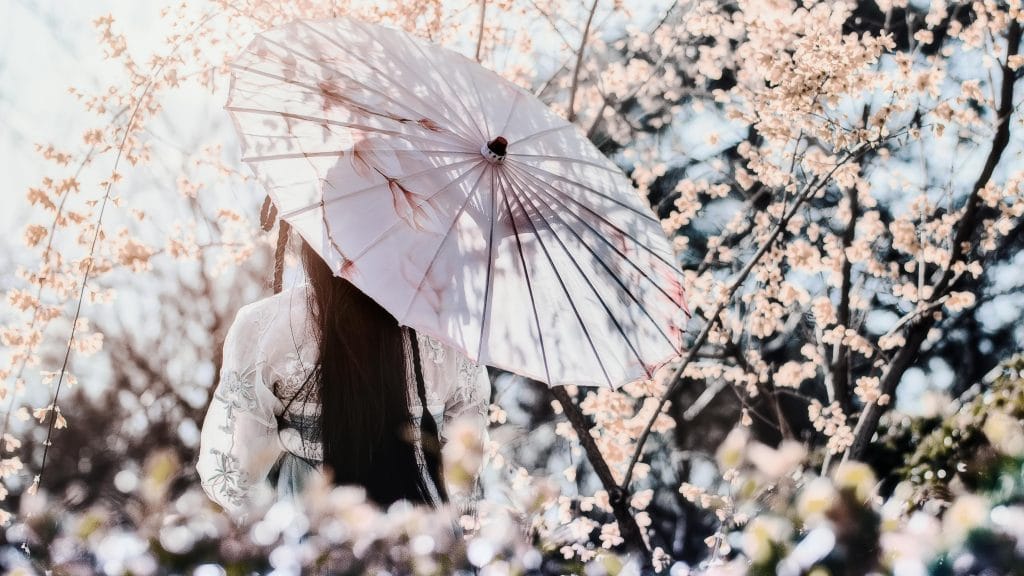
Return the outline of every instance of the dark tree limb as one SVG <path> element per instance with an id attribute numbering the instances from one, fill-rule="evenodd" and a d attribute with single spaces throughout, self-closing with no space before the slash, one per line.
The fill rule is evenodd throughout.
<path id="1" fill-rule="evenodd" d="M 607 492 L 621 535 L 627 547 L 632 551 L 641 553 L 650 558 L 650 551 L 639 527 L 629 509 L 628 492 L 619 486 L 590 432 L 590 425 L 585 416 L 570 396 L 564 386 L 551 387 L 551 393 L 560 404 L 567 418 L 572 425 L 593 469 Z"/>
<path id="2" fill-rule="evenodd" d="M 859 213 L 859 200 L 857 187 L 851 187 L 847 192 L 848 207 L 850 212 L 850 219 L 842 238 L 842 254 L 840 300 L 837 312 L 837 323 L 845 328 L 850 328 L 851 320 L 852 263 L 846 252 L 852 245 L 856 235 L 856 225 Z M 831 371 L 833 376 L 833 386 L 835 397 L 845 414 L 851 414 L 852 409 L 850 349 L 840 341 L 837 345 Z"/>

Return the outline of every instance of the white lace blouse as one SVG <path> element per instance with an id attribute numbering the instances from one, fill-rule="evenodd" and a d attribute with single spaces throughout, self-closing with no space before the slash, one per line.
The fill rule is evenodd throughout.
<path id="1" fill-rule="evenodd" d="M 289 476 L 318 472 L 323 450 L 314 434 L 319 405 L 315 399 L 298 394 L 317 358 L 304 285 L 241 307 L 226 336 L 220 377 L 202 427 L 197 468 L 203 487 L 209 497 L 231 512 L 242 512 L 256 484 L 265 482 L 274 465 L 288 461 Z M 446 442 L 449 425 L 456 419 L 469 419 L 486 441 L 490 385 L 486 370 L 453 349 L 432 338 L 418 335 L 427 408 L 438 423 L 442 445 Z M 422 410 L 414 379 L 410 379 L 408 395 L 416 432 Z M 472 507 L 473 493 L 450 493 L 451 502 L 464 512 Z M 278 477 L 278 494 L 283 495 L 284 477 Z M 302 480 L 295 477 L 288 479 L 293 487 Z M 411 342 L 407 335 L 406 350 L 411 352 Z"/>

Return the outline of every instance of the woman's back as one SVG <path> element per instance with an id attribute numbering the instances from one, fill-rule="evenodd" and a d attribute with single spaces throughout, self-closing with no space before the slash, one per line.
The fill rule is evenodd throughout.
<path id="1" fill-rule="evenodd" d="M 317 473 L 323 460 L 320 421 L 321 400 L 316 387 L 307 385 L 321 355 L 314 316 L 310 309 L 309 286 L 302 285 L 241 307 L 225 339 L 220 381 L 216 389 L 203 425 L 198 469 L 204 487 L 213 500 L 232 510 L 241 509 L 256 484 L 264 481 L 276 464 L 278 471 L 277 491 L 282 498 L 300 491 L 308 475 Z M 486 371 L 453 349 L 432 338 L 416 334 L 427 409 L 437 423 L 441 445 L 445 444 L 450 423 L 457 418 L 469 418 L 485 437 L 490 386 Z M 419 448 L 422 408 L 415 378 L 409 377 L 405 385 L 418 469 L 425 474 L 423 451 Z M 408 375 L 414 374 L 411 330 L 401 329 Z M 453 494 L 456 505 L 467 508 L 469 494 Z"/>

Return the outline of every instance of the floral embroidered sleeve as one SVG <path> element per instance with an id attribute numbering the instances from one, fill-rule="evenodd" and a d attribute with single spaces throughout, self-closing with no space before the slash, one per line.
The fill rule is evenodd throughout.
<path id="1" fill-rule="evenodd" d="M 489 377 L 485 366 L 479 366 L 460 354 L 456 363 L 458 372 L 456 383 L 445 403 L 443 425 L 441 431 L 443 450 L 463 454 L 459 444 L 468 441 L 479 442 L 485 454 L 489 438 L 488 431 L 490 394 L 491 388 Z M 450 501 L 462 515 L 471 515 L 475 512 L 476 501 L 480 498 L 479 476 L 483 463 L 482 459 L 470 461 L 463 458 L 459 467 L 468 477 L 464 483 L 449 483 Z M 472 437 L 464 439 L 452 437 L 456 434 L 466 434 Z"/>
<path id="2" fill-rule="evenodd" d="M 243 512 L 254 489 L 263 482 L 281 452 L 275 415 L 279 402 L 263 379 L 264 362 L 258 349 L 260 329 L 259 315 L 250 304 L 239 311 L 226 336 L 219 382 L 215 390 L 202 427 L 197 468 L 202 485 L 209 497 L 230 512 L 237 514 Z"/>

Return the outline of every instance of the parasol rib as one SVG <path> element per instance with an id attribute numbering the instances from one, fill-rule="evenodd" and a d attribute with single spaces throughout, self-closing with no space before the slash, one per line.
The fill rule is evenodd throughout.
<path id="1" fill-rule="evenodd" d="M 604 164 L 582 158 L 578 158 L 549 154 L 538 154 L 516 153 L 508 152 L 509 159 L 515 158 L 525 162 L 530 162 L 535 160 L 544 161 L 556 160 L 568 164 L 576 164 L 585 165 L 609 172 L 616 175 L 621 175 L 621 170 L 617 167 L 608 166 Z"/>
<path id="2" fill-rule="evenodd" d="M 660 220 L 653 215 L 644 211 L 641 209 L 614 198 L 601 191 L 568 178 L 562 175 L 532 164 L 521 164 L 524 169 L 535 170 L 543 173 L 584 191 L 593 193 L 622 207 L 638 215 L 647 220 L 660 224 Z M 520 165 L 519 163 L 507 158 L 505 164 L 508 166 Z M 554 191 L 558 189 L 551 186 Z"/>
<path id="3" fill-rule="evenodd" d="M 647 309 L 642 302 L 621 280 L 619 271 L 612 269 L 604 260 L 568 222 L 562 218 L 560 214 L 549 205 L 544 205 L 558 221 L 572 233 L 594 258 L 617 283 L 623 290 L 643 312 L 676 353 L 680 353 L 681 349 L 665 332 L 659 323 Z M 569 212 L 586 225 L 600 239 L 616 252 L 620 257 L 631 265 L 642 277 L 646 279 L 670 301 L 675 302 L 668 294 L 635 263 L 631 260 L 601 234 L 573 213 Z M 531 187 L 524 182 L 524 186 L 535 192 L 545 193 L 544 191 Z M 519 174 L 517 170 L 512 170 L 513 173 Z"/>
<path id="4" fill-rule="evenodd" d="M 415 40 L 408 42 L 418 51 L 425 61 L 427 61 L 436 74 L 441 78 L 451 91 L 451 93 L 463 108 L 467 116 L 467 119 L 473 119 L 473 112 L 466 104 L 460 95 L 460 91 L 456 90 L 449 80 L 447 75 L 437 67 L 433 60 Z M 478 124 L 474 122 L 470 122 L 477 130 L 480 135 L 482 140 L 487 141 L 487 135 L 483 134 Z"/>
<path id="5" fill-rule="evenodd" d="M 345 150 L 336 150 L 317 152 L 306 152 L 246 157 L 240 159 L 244 162 L 250 162 L 273 161 L 304 158 L 331 157 L 333 156 L 340 157 L 353 153 L 352 149 Z M 416 153 L 417 154 L 446 156 L 449 155 L 479 155 L 479 152 L 473 152 L 450 150 L 430 150 L 408 149 L 363 149 L 358 152 Z"/>
<path id="6" fill-rule="evenodd" d="M 281 219 L 292 218 L 301 215 L 305 213 L 356 195 L 374 190 L 379 188 L 388 186 L 388 182 L 386 179 L 384 182 L 378 183 L 320 202 L 286 212 L 281 215 Z M 399 181 L 415 178 L 424 174 L 444 168 L 451 168 L 472 162 L 481 163 L 478 159 L 470 158 L 442 166 L 432 167 L 416 172 L 396 178 Z M 417 207 L 423 206 L 421 202 Z"/>
<path id="7" fill-rule="evenodd" d="M 276 80 L 305 89 L 308 94 L 316 96 L 322 95 L 323 91 L 321 87 L 312 85 L 251 67 L 232 63 L 229 67 L 242 70 L 252 74 Z M 365 114 L 390 121 L 405 126 L 419 126 L 422 130 L 429 131 L 418 123 L 417 119 L 397 117 L 391 113 L 375 112 L 365 106 L 351 101 L 353 106 Z M 454 131 L 447 131 L 451 135 L 468 145 L 472 144 L 469 139 Z M 309 105 L 313 103 L 306 101 L 301 101 L 297 103 Z M 374 127 L 373 131 L 381 131 Z M 319 120 L 328 120 L 324 118 Z"/>
<path id="8" fill-rule="evenodd" d="M 568 195 L 533 175 L 528 172 L 519 170 L 518 173 L 530 178 L 544 186 L 548 186 L 552 190 L 561 194 L 545 193 L 565 208 L 564 204 L 557 199 L 559 195 L 566 197 L 575 204 L 606 224 L 630 239 L 636 246 L 640 247 L 663 263 L 674 270 L 675 265 L 665 260 L 663 256 L 657 253 L 644 243 L 640 241 L 627 231 L 621 228 L 585 204 Z M 579 215 L 570 210 L 569 213 L 573 214 L 579 220 L 585 222 Z M 673 299 L 667 292 L 663 292 L 668 298 Z M 628 260 L 626 256 L 616 249 L 618 253 Z M 635 264 L 633 265 L 639 270 L 641 269 Z M 596 233 L 601 234 L 591 227 Z"/>
<path id="9" fill-rule="evenodd" d="M 603 359 L 595 344 L 590 332 L 566 286 L 565 282 L 535 224 L 527 213 L 526 208 L 506 175 L 507 187 L 511 192 L 524 215 L 524 219 L 528 222 L 553 273 L 584 334 L 593 353 L 607 381 L 610 388 L 614 388 Z M 617 320 L 612 316 L 613 321 L 618 328 Z M 605 304 L 598 294 L 598 299 Z"/>
<path id="10" fill-rule="evenodd" d="M 349 122 L 345 122 L 322 117 L 282 111 L 267 110 L 255 108 L 233 106 L 229 105 L 224 107 L 226 111 L 232 112 L 272 116 L 278 116 L 323 125 L 338 126 L 372 134 L 379 134 L 391 136 L 404 140 L 410 140 L 415 139 L 424 141 L 432 145 L 437 145 L 436 137 L 430 137 L 396 131 Z M 449 134 L 454 137 L 459 138 L 454 132 Z"/>
<path id="11" fill-rule="evenodd" d="M 420 208 L 425 204 L 449 189 L 454 185 L 459 183 L 475 169 L 485 165 L 484 161 L 480 161 L 438 190 L 428 196 L 416 204 L 416 208 Z M 373 240 L 367 244 L 365 248 L 360 252 L 352 257 L 351 260 L 356 261 L 364 255 L 371 249 L 381 240 L 397 230 L 401 230 L 400 225 L 405 223 L 402 219 L 398 218 Z"/>
<path id="12" fill-rule="evenodd" d="M 335 39 L 317 29 L 304 20 L 300 20 L 301 25 L 302 24 L 340 49 L 348 53 L 357 59 L 362 61 L 372 70 L 378 73 L 381 78 L 392 79 L 390 74 L 365 61 L 358 53 L 350 51 Z M 382 44 L 374 33 L 363 30 L 370 39 L 384 50 L 387 51 L 387 47 Z M 436 100 L 448 109 L 454 117 L 459 118 L 460 113 L 456 110 L 447 106 L 446 99 L 440 98 Z M 417 69 L 405 67 L 410 72 L 421 81 L 428 84 L 424 78 L 420 76 Z M 483 137 L 479 130 L 472 122 L 466 121 L 463 127 L 468 127 L 475 130 L 477 134 Z M 393 85 L 403 88 L 403 87 L 392 82 Z M 431 65 L 435 71 L 437 70 L 432 63 Z"/>
<path id="13" fill-rule="evenodd" d="M 435 120 L 430 115 L 402 103 L 397 99 L 358 80 L 350 75 L 342 74 L 337 70 L 329 68 L 319 60 L 270 39 L 265 36 L 261 36 L 262 40 L 284 49 L 287 53 L 291 53 L 301 57 L 330 73 L 337 74 L 368 91 L 379 95 L 389 101 L 394 103 L 422 119 Z M 430 104 L 409 90 L 403 90 L 403 94 L 410 95 L 420 103 L 430 109 Z M 438 116 L 447 123 L 452 124 L 455 120 L 443 112 Z M 465 140 L 467 144 L 471 142 L 471 134 L 457 134 Z M 367 63 L 367 66 L 379 73 L 375 68 Z M 470 126 L 464 124 L 461 128 L 465 129 Z M 279 64 L 287 64 L 279 59 Z"/>
<path id="14" fill-rule="evenodd" d="M 491 307 L 493 275 L 494 245 L 494 236 L 496 216 L 496 198 L 495 173 L 492 169 L 491 180 L 490 209 L 490 220 L 489 225 L 487 266 L 486 270 L 484 303 L 477 354 L 475 360 L 480 362 L 482 355 L 485 331 L 488 329 L 488 323 L 491 312 Z"/>
<path id="15" fill-rule="evenodd" d="M 473 86 L 473 94 L 475 97 L 478 104 L 478 110 L 483 111 L 486 109 L 482 100 L 479 88 L 473 75 L 469 74 L 469 79 Z M 491 135 L 489 121 L 488 123 L 487 114 L 481 114 L 484 126 L 485 140 L 489 140 Z"/>
<path id="16" fill-rule="evenodd" d="M 525 283 L 527 287 L 536 329 L 545 372 L 546 382 L 551 382 L 550 369 L 545 346 L 535 299 L 528 269 L 523 251 L 515 218 L 510 217 L 514 237 L 521 264 L 523 268 Z M 513 214 L 506 192 L 502 188 L 502 198 L 509 215 Z"/>
<path id="17" fill-rule="evenodd" d="M 513 145 L 521 145 L 526 142 L 542 137 L 550 133 L 556 133 L 572 127 L 574 126 L 570 124 L 567 124 L 559 126 L 553 127 L 530 134 L 511 143 L 510 142 L 510 147 Z"/>
<path id="18" fill-rule="evenodd" d="M 649 379 L 652 375 L 647 364 L 637 349 L 635 343 L 629 339 L 621 324 L 612 311 L 608 304 L 589 278 L 571 252 L 552 227 L 533 198 L 526 198 L 532 207 L 536 210 L 538 215 L 547 227 L 553 231 L 552 235 L 560 247 L 591 291 L 598 300 L 620 335 L 626 343 Z M 560 277 L 558 270 L 555 266 L 532 221 L 530 222 L 545 253 L 556 275 Z M 514 192 L 518 203 L 523 207 L 518 192 Z M 528 190 L 523 186 L 523 193 L 529 196 Z M 512 174 L 507 174 L 508 178 L 512 179 Z M 551 207 L 545 206 L 549 211 Z M 568 292 L 566 295 L 569 299 Z"/>
<path id="19" fill-rule="evenodd" d="M 423 275 L 418 283 L 404 312 L 399 319 L 401 323 L 404 322 L 417 298 L 423 285 L 430 274 L 437 260 L 437 258 L 455 227 L 460 217 L 463 213 L 471 200 L 476 194 L 483 176 L 491 166 L 490 164 L 484 164 L 485 169 L 476 180 L 471 190 L 452 219 L 446 232 L 438 244 L 430 261 Z"/>
<path id="20" fill-rule="evenodd" d="M 524 93 L 517 91 L 516 96 L 509 108 L 509 111 L 503 124 L 501 129 L 499 130 L 498 134 L 502 134 L 506 132 L 510 121 L 513 115 L 518 108 L 519 103 L 523 100 Z"/>

